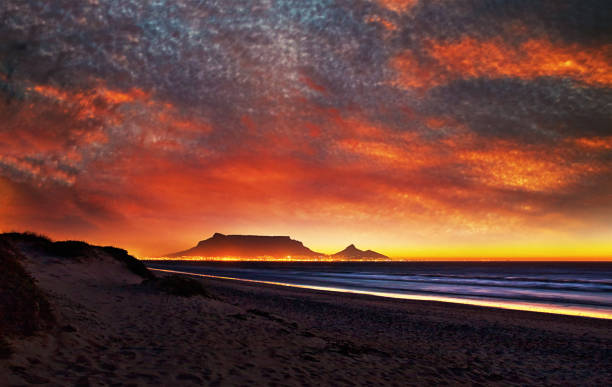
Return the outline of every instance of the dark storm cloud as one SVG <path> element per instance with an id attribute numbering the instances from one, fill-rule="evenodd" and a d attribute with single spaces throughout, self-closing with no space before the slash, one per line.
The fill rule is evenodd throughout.
<path id="1" fill-rule="evenodd" d="M 535 32 L 540 31 L 554 39 L 558 37 L 572 43 L 591 45 L 607 44 L 612 33 L 612 27 L 609 22 L 612 17 L 612 10 L 607 1 L 603 0 L 570 0 L 561 2 L 553 0 L 536 1 L 522 0 L 511 1 L 495 0 L 489 1 L 473 2 L 475 15 L 481 19 L 489 20 L 493 23 L 503 21 L 508 19 L 523 23 Z"/>
<path id="2" fill-rule="evenodd" d="M 510 138 L 528 143 L 540 141 L 557 141 L 566 137 L 601 136 L 612 134 L 612 90 L 583 87 L 576 87 L 570 81 L 546 78 L 527 81 L 516 79 L 482 79 L 458 80 L 432 90 L 427 99 L 426 112 L 430 114 L 450 114 L 483 136 Z"/>
<path id="3" fill-rule="evenodd" d="M 97 5 L 64 0 L 49 6 L 45 2 L 28 1 L 14 2 L 4 10 L 3 18 L 8 21 L 2 29 L 3 47 L 24 46 L 22 52 L 5 53 L 3 61 L 15 71 L 15 78 L 38 83 L 49 83 L 77 88 L 91 87 L 93 78 L 103 78 L 108 85 L 120 88 L 135 86 L 152 90 L 160 97 L 185 105 L 196 104 L 207 113 L 221 117 L 254 107 L 263 98 L 278 98 L 280 93 L 274 87 L 284 88 L 285 77 L 296 71 L 299 66 L 308 68 L 325 82 L 328 90 L 343 97 L 354 95 L 384 78 L 385 46 L 381 41 L 379 32 L 363 22 L 364 11 L 354 12 L 348 7 L 338 7 L 332 2 L 225 2 L 171 1 L 150 3 L 137 1 L 101 2 Z"/>
<path id="4" fill-rule="evenodd" d="M 307 76 L 319 84 L 322 91 L 306 97 L 319 105 L 344 109 L 351 106 L 366 110 L 368 116 L 385 121 L 392 127 L 407 127 L 401 123 L 408 116 L 391 112 L 379 113 L 383 107 L 388 111 L 405 107 L 430 114 L 451 113 L 478 132 L 492 136 L 527 135 L 544 136 L 548 133 L 598 135 L 608 134 L 610 89 L 576 88 L 562 80 L 469 79 L 452 81 L 437 88 L 425 100 L 405 90 L 399 91 L 387 84 L 396 72 L 386 64 L 399 48 L 394 34 L 386 36 L 366 18 L 375 13 L 396 20 L 402 35 L 415 41 L 417 49 L 425 40 L 469 35 L 482 38 L 504 35 L 511 41 L 514 37 L 506 30 L 497 28 L 501 23 L 520 22 L 528 29 L 527 36 L 533 36 L 532 27 L 553 35 L 565 34 L 566 41 L 598 42 L 610 26 L 604 22 L 610 11 L 602 1 L 569 2 L 491 1 L 421 2 L 401 17 L 379 6 L 376 2 L 320 1 L 244 1 L 204 2 L 195 0 L 150 2 L 130 1 L 79 2 L 63 0 L 50 5 L 45 1 L 12 1 L 2 8 L 1 51 L 4 79 L 0 80 L 6 98 L 15 98 L 32 84 L 46 84 L 86 91 L 103 78 L 106 87 L 124 90 L 135 87 L 151 92 L 154 98 L 173 103 L 184 112 L 196 109 L 224 130 L 211 136 L 218 146 L 238 140 L 230 131 L 244 129 L 240 118 L 245 114 L 294 114 L 295 105 L 290 96 L 295 88 L 308 89 L 300 77 Z M 415 50 L 415 57 L 428 67 L 428 54 Z M 586 119 L 589 128 L 578 128 Z"/>
<path id="5" fill-rule="evenodd" d="M 136 86 L 155 90 L 162 96 L 183 101 L 212 102 L 224 97 L 233 99 L 220 102 L 228 103 L 240 98 L 240 86 L 249 82 L 236 67 L 240 54 L 241 35 L 237 25 L 249 21 L 234 12 L 229 17 L 219 13 L 218 3 L 211 6 L 197 2 L 173 2 L 103 1 L 96 5 L 72 1 L 54 2 L 52 7 L 47 2 L 15 1 L 5 10 L 4 19 L 11 21 L 2 27 L 5 47 L 21 43 L 26 46 L 24 52 L 3 58 L 15 68 L 15 75 L 39 83 L 52 83 L 80 88 L 90 87 L 93 77 L 104 79 L 109 85 L 122 88 Z M 234 59 L 229 51 L 236 48 Z M 235 47 L 228 47 L 233 42 Z"/>
<path id="6" fill-rule="evenodd" d="M 569 0 L 565 1 L 547 0 L 536 1 L 528 0 L 458 0 L 453 2 L 437 1 L 421 1 L 414 9 L 414 13 L 403 16 L 404 36 L 410 42 L 410 36 L 415 34 L 420 38 L 426 37 L 448 39 L 455 39 L 465 35 L 487 38 L 509 32 L 508 27 L 524 27 L 526 31 L 514 30 L 515 36 L 507 36 L 512 40 L 544 35 L 554 40 L 561 39 L 567 42 L 589 45 L 607 44 L 612 33 L 612 27 L 609 22 L 612 17 L 612 11 L 607 0 Z"/>

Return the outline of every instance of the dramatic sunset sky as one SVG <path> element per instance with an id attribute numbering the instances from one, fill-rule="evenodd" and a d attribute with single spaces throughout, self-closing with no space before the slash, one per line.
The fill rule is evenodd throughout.
<path id="1" fill-rule="evenodd" d="M 352 243 L 397 257 L 559 257 L 612 258 L 612 8 L 609 0 L 458 0 L 454 1 L 426 0 L 141 0 L 9 0 L 0 2 L 0 231 L 31 230 L 59 239 L 79 239 L 124 247 L 140 257 L 184 249 L 215 233 L 289 235 L 315 250 L 330 253 Z"/>

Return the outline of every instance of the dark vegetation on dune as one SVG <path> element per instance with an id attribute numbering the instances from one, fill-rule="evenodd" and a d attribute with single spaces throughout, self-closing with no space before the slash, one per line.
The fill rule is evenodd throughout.
<path id="1" fill-rule="evenodd" d="M 154 275 L 149 271 L 143 263 L 128 254 L 126 250 L 116 248 L 108 246 L 104 247 L 90 245 L 81 241 L 62 241 L 54 242 L 45 236 L 29 232 L 23 233 L 12 232 L 0 234 L 0 358 L 10 357 L 11 349 L 6 337 L 30 336 L 39 331 L 45 331 L 54 325 L 55 319 L 49 302 L 44 293 L 36 284 L 35 280 L 26 272 L 21 262 L 25 261 L 26 257 L 20 252 L 20 248 L 47 256 L 79 262 L 98 256 L 103 253 L 122 263 L 127 269 L 145 279 L 153 279 Z"/>
<path id="2" fill-rule="evenodd" d="M 164 277 L 151 279 L 144 281 L 144 285 L 148 286 L 158 291 L 161 291 L 168 294 L 184 297 L 199 296 L 210 297 L 210 295 L 200 281 L 188 277 L 177 275 L 171 275 Z"/>
<path id="3" fill-rule="evenodd" d="M 25 270 L 19 261 L 25 259 L 9 242 L 0 237 L 0 358 L 5 358 L 11 355 L 11 349 L 5 337 L 24 336 L 30 336 L 37 331 L 47 329 L 54 325 L 55 320 L 49 303 L 43 292 L 39 289 L 34 280 Z"/>
<path id="4" fill-rule="evenodd" d="M 128 254 L 126 250 L 110 246 L 99 247 L 116 260 L 121 262 L 133 273 L 145 279 L 151 279 L 155 278 L 154 274 L 150 271 L 147 268 L 141 261 L 135 258 Z"/>
<path id="5" fill-rule="evenodd" d="M 72 259 L 77 261 L 81 261 L 81 258 L 85 258 L 91 251 L 93 247 L 82 241 L 56 241 L 44 246 L 44 252 L 48 254 L 48 255 L 65 258 Z"/>
<path id="6" fill-rule="evenodd" d="M 49 330 L 56 322 L 51 306 L 44 292 L 36 284 L 36 280 L 22 267 L 22 262 L 27 260 L 26 256 L 29 252 L 72 262 L 84 262 L 105 255 L 109 256 L 122 263 L 127 270 L 143 278 L 142 286 L 160 292 L 183 297 L 200 296 L 210 297 L 203 285 L 195 279 L 179 276 L 170 276 L 158 278 L 139 260 L 129 255 L 126 250 L 109 246 L 94 246 L 81 241 L 61 241 L 55 242 L 45 236 L 33 233 L 13 233 L 0 234 L 0 359 L 11 357 L 12 350 L 7 338 L 32 336 L 36 332 Z"/>
<path id="7" fill-rule="evenodd" d="M 68 259 L 79 262 L 94 257 L 99 253 L 104 253 L 110 256 L 114 259 L 124 264 L 125 267 L 133 273 L 145 279 L 150 279 L 155 277 L 146 267 L 142 262 L 128 254 L 126 250 L 109 246 L 95 246 L 82 241 L 58 241 L 54 242 L 45 236 L 33 233 L 27 232 L 25 233 L 10 233 L 0 234 L 0 239 L 15 243 L 22 243 L 27 244 L 28 248 L 35 250 L 44 255 L 56 257 L 62 259 Z"/>

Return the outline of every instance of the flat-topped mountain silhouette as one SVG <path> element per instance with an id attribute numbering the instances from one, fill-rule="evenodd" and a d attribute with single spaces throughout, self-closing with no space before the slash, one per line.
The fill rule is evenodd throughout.
<path id="1" fill-rule="evenodd" d="M 356 248 L 354 244 L 351 244 L 343 250 L 339 252 L 332 255 L 333 258 L 356 259 L 388 259 L 388 257 L 384 255 L 371 250 L 361 250 Z"/>
<path id="2" fill-rule="evenodd" d="M 232 235 L 226 235 L 216 232 L 212 237 L 201 241 L 195 247 L 182 251 L 164 255 L 164 257 L 171 258 L 187 257 L 220 258 L 226 257 L 251 259 L 256 258 L 289 258 L 296 259 L 305 258 L 318 260 L 319 258 L 324 259 L 361 260 L 366 259 L 389 259 L 388 257 L 371 250 L 360 250 L 352 244 L 343 250 L 333 255 L 328 255 L 314 251 L 305 246 L 300 241 L 294 240 L 287 236 Z"/>
<path id="3" fill-rule="evenodd" d="M 302 242 L 291 239 L 289 236 L 268 236 L 246 235 L 226 235 L 219 233 L 215 233 L 211 238 L 201 241 L 193 248 L 183 251 L 166 255 L 168 257 L 192 256 L 211 257 L 237 257 L 241 258 L 266 257 L 309 257 L 326 256 L 324 254 L 313 251 L 303 245 Z"/>

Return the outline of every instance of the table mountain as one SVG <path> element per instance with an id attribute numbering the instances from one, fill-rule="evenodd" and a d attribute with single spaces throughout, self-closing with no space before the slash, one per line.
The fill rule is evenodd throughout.
<path id="1" fill-rule="evenodd" d="M 292 239 L 288 236 L 269 236 L 247 235 L 226 235 L 219 233 L 215 233 L 211 238 L 201 241 L 194 247 L 187 250 L 166 255 L 168 257 L 192 256 L 213 257 L 275 257 L 279 258 L 288 256 L 295 257 L 309 257 L 324 256 L 324 254 L 313 251 L 304 246 L 302 242 Z"/>

